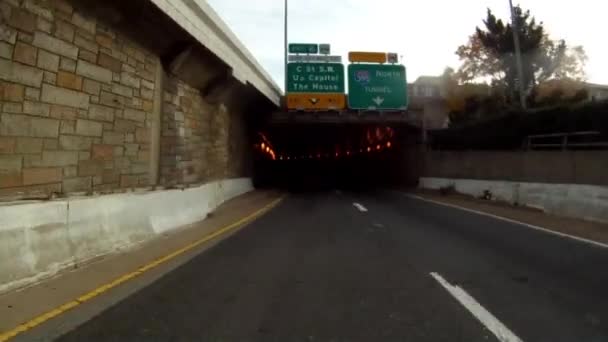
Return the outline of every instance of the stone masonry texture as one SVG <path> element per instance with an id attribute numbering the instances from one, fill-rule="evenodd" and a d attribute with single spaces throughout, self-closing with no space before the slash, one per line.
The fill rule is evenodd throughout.
<path id="1" fill-rule="evenodd" d="M 76 12 L 67 0 L 2 1 L 0 24 L 1 31 L 20 37 L 30 37 L 29 40 L 0 39 L 0 164 L 0 199 L 16 194 L 26 197 L 31 193 L 58 192 L 63 193 L 117 189 L 123 186 L 145 186 L 148 178 L 148 163 L 143 167 L 141 154 L 150 153 L 149 140 L 143 139 L 129 143 L 129 149 L 135 154 L 125 155 L 119 152 L 127 148 L 126 136 L 149 135 L 152 106 L 145 106 L 139 90 L 144 79 L 126 65 L 127 59 L 143 56 L 147 69 L 156 70 L 156 58 L 137 43 L 101 23 L 98 19 L 87 14 Z M 108 89 L 108 95 L 119 97 L 120 101 L 108 105 L 100 102 L 101 89 Z M 146 84 L 154 86 L 154 77 L 147 77 Z M 124 63 L 113 56 L 126 56 Z M 99 176 L 94 183 L 90 176 Z M 113 74 L 121 76 L 114 79 Z"/>
<path id="2" fill-rule="evenodd" d="M 245 166 L 246 155 L 248 150 L 246 126 L 241 115 L 230 113 L 224 105 L 211 105 L 205 102 L 199 91 L 195 89 L 178 79 L 170 78 L 164 82 L 161 140 L 161 184 L 168 186 L 203 183 L 226 178 L 242 177 L 247 174 Z M 136 136 L 136 141 L 144 141 L 142 137 Z M 142 82 L 142 88 L 148 87 L 147 82 Z"/>
<path id="3" fill-rule="evenodd" d="M 159 186 L 195 185 L 225 178 L 240 177 L 247 174 L 246 162 L 249 149 L 246 127 L 241 113 L 233 113 L 224 105 L 207 103 L 199 91 L 174 76 L 164 75 L 160 99 L 155 99 L 157 87 L 155 74 L 159 58 L 140 44 L 108 25 L 97 14 L 81 13 L 67 0 L 0 0 L 0 32 L 8 33 L 0 37 L 0 200 L 20 198 L 44 198 L 56 193 L 61 194 L 123 191 L 130 188 L 150 186 L 150 169 L 154 101 L 162 101 L 159 172 Z"/>

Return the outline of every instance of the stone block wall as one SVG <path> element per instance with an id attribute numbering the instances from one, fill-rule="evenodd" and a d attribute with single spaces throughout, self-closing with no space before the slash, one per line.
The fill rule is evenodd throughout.
<path id="1" fill-rule="evenodd" d="M 224 178 L 237 178 L 251 175 L 251 171 L 253 163 L 251 152 L 253 142 L 249 131 L 245 117 L 248 113 L 240 113 L 237 111 L 229 111 L 228 115 L 227 132 L 229 138 L 224 148 L 226 167 L 226 173 Z M 240 137 L 237 139 L 232 137 Z"/>
<path id="2" fill-rule="evenodd" d="M 205 183 L 216 180 L 247 176 L 249 144 L 242 110 L 234 111 L 222 103 L 209 104 L 198 89 L 192 87 L 174 75 L 161 74 L 160 57 L 119 31 L 107 25 L 102 17 L 97 18 L 72 7 L 79 1 L 57 0 L 0 0 L 0 199 L 45 198 L 73 193 L 109 193 L 156 185 L 172 186 Z M 160 126 L 160 155 L 153 155 L 156 140 L 153 128 Z M 151 173 L 157 165 L 159 173 L 158 184 Z M 156 126 L 154 112 L 161 110 L 160 121 Z"/>
<path id="3" fill-rule="evenodd" d="M 168 77 L 165 83 L 163 98 L 163 107 L 161 131 L 161 158 L 160 183 L 166 186 L 173 186 L 178 184 L 199 183 L 208 179 L 206 173 L 204 161 L 206 157 L 207 144 L 205 139 L 210 134 L 209 117 L 213 108 L 204 102 L 202 96 L 198 90 L 173 77 Z"/>
<path id="4" fill-rule="evenodd" d="M 161 157 L 160 184 L 167 186 L 174 186 L 180 184 L 196 184 L 229 178 L 243 177 L 247 175 L 245 164 L 248 147 L 247 131 L 242 112 L 229 110 L 223 103 L 211 104 L 205 101 L 199 90 L 193 88 L 175 77 L 170 77 L 164 83 L 163 109 L 161 137 Z"/>
<path id="5" fill-rule="evenodd" d="M 61 193 L 103 191 L 147 185 L 149 168 L 149 140 L 155 83 L 156 57 L 98 20 L 74 10 L 70 3 L 63 0 L 1 0 L 0 8 L 0 196 L 28 197 Z"/>

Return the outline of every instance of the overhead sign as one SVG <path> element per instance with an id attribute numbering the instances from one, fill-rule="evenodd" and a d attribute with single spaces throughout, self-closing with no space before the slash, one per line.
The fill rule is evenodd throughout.
<path id="1" fill-rule="evenodd" d="M 349 52 L 349 61 L 352 62 L 376 63 L 386 63 L 387 59 L 386 53 L 380 52 Z"/>
<path id="2" fill-rule="evenodd" d="M 314 62 L 337 63 L 342 63 L 342 56 L 322 55 L 288 55 L 288 62 L 305 62 L 310 63 Z"/>
<path id="3" fill-rule="evenodd" d="M 289 53 L 293 53 L 312 54 L 317 54 L 319 49 L 319 48 L 318 44 L 305 44 L 296 43 L 292 44 L 289 44 Z"/>
<path id="4" fill-rule="evenodd" d="M 319 44 L 319 53 L 325 55 L 329 55 L 331 52 L 331 48 L 330 44 Z"/>
<path id="5" fill-rule="evenodd" d="M 404 65 L 359 64 L 350 64 L 348 68 L 349 89 L 348 104 L 350 108 L 361 110 L 406 110 L 408 105 L 406 75 L 406 71 Z"/>
<path id="6" fill-rule="evenodd" d="M 287 89 L 288 93 L 345 93 L 344 78 L 344 65 L 336 63 L 291 63 L 287 65 L 287 78 L 288 76 Z"/>
<path id="7" fill-rule="evenodd" d="M 346 105 L 345 94 L 331 94 L 309 93 L 299 93 L 297 94 L 287 94 L 286 98 L 287 108 L 293 110 L 339 110 L 344 109 Z"/>

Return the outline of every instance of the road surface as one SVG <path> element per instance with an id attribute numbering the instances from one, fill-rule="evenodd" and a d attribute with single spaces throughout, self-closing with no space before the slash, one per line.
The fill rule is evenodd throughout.
<path id="1" fill-rule="evenodd" d="M 511 223 L 406 197 L 395 193 L 344 193 L 333 191 L 324 193 L 292 194 L 279 206 L 235 235 L 180 267 L 61 338 L 60 341 L 138 340 L 261 341 L 372 341 L 389 340 L 412 341 L 608 341 L 608 249 L 545 233 Z"/>

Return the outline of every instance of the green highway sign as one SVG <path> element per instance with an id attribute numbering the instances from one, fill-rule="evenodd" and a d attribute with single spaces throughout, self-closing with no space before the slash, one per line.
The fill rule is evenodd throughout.
<path id="1" fill-rule="evenodd" d="M 360 64 L 350 64 L 348 68 L 349 91 L 348 98 L 348 105 L 350 109 L 369 110 L 406 110 L 408 105 L 406 75 L 406 71 L 404 65 Z"/>
<path id="2" fill-rule="evenodd" d="M 303 55 L 297 54 L 295 55 L 288 55 L 288 62 L 298 62 L 313 63 L 317 62 L 336 63 L 342 63 L 342 56 L 336 55 L 337 56 L 329 55 Z"/>
<path id="3" fill-rule="evenodd" d="M 288 84 L 287 89 L 287 93 L 345 93 L 344 78 L 344 68 L 343 64 L 333 63 L 290 63 L 287 67 Z"/>
<path id="4" fill-rule="evenodd" d="M 325 55 L 329 55 L 331 51 L 331 47 L 330 44 L 319 44 L 319 53 Z"/>
<path id="5" fill-rule="evenodd" d="M 294 44 L 289 44 L 289 53 L 293 53 L 312 54 L 317 54 L 319 50 L 319 48 L 318 44 L 308 44 L 292 43 Z"/>

